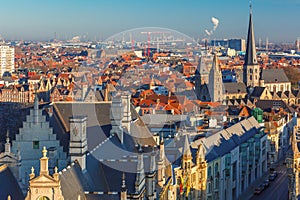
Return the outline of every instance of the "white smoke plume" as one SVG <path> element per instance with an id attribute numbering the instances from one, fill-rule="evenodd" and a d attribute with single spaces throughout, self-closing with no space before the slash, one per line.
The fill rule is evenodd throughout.
<path id="1" fill-rule="evenodd" d="M 213 17 L 212 16 L 211 21 L 213 25 L 213 27 L 210 31 L 206 29 L 205 32 L 208 36 L 211 36 L 216 30 L 219 24 L 219 20 L 217 18 Z"/>

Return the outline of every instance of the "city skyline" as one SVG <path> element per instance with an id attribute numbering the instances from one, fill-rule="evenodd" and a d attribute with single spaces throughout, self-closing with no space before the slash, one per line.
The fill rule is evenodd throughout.
<path id="1" fill-rule="evenodd" d="M 234 38 L 246 38 L 249 15 L 249 1 L 245 0 L 243 1 L 237 0 L 225 1 L 217 0 L 213 2 L 209 1 L 196 1 L 192 0 L 186 1 L 173 0 L 155 1 L 148 2 L 131 0 L 127 1 L 116 0 L 110 1 L 91 1 L 87 2 L 79 1 L 60 1 L 56 0 L 49 2 L 42 2 L 35 0 L 24 1 L 12 0 L 13 1 L 2 2 L 3 10 L 0 15 L 3 20 L 0 21 L 0 34 L 4 39 L 11 40 L 48 40 L 56 37 L 60 39 L 69 39 L 78 35 L 86 35 L 89 40 L 104 40 L 110 36 L 120 32 L 135 28 L 144 27 L 158 27 L 169 28 L 183 33 L 196 39 L 200 39 L 207 38 L 211 39 Z M 268 36 L 270 42 L 294 42 L 300 35 L 300 28 L 296 26 L 297 22 L 297 10 L 300 6 L 300 3 L 293 0 L 266 0 L 262 1 L 253 1 L 253 14 L 255 37 L 257 41 L 261 38 L 264 42 Z M 212 16 L 220 21 L 218 26 L 212 35 L 208 36 L 204 30 L 211 30 L 214 25 L 211 21 Z"/>

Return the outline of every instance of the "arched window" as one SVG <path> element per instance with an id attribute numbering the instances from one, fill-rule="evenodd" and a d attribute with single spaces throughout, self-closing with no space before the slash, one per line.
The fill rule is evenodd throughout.
<path id="1" fill-rule="evenodd" d="M 215 177 L 218 173 L 218 169 L 219 171 L 218 167 L 219 169 L 218 164 L 217 162 L 215 165 L 215 169 L 214 173 Z"/>
<path id="2" fill-rule="evenodd" d="M 211 177 L 211 165 L 208 169 L 208 171 L 207 174 L 208 172 L 208 177 Z"/>
<path id="3" fill-rule="evenodd" d="M 275 84 L 273 87 L 273 92 L 276 93 L 276 90 L 277 88 Z"/>
<path id="4" fill-rule="evenodd" d="M 37 199 L 39 200 L 51 200 L 49 198 L 45 196 L 42 196 Z"/>
<path id="5" fill-rule="evenodd" d="M 280 91 L 283 92 L 284 90 L 284 85 L 280 85 Z"/>

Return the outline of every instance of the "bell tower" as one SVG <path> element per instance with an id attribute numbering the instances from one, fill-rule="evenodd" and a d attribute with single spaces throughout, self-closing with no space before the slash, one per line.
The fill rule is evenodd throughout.
<path id="1" fill-rule="evenodd" d="M 245 56 L 245 60 L 243 68 L 243 80 L 244 82 L 247 87 L 252 87 L 259 86 L 260 74 L 260 67 L 258 64 L 256 52 L 256 48 L 255 41 L 253 25 L 252 18 L 252 5 L 250 2 L 250 11 L 249 24 L 247 40 L 246 52 Z"/>

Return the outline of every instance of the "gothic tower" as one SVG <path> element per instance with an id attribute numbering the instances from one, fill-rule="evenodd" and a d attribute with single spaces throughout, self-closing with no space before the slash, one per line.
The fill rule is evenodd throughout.
<path id="1" fill-rule="evenodd" d="M 210 99 L 212 102 L 219 102 L 223 101 L 223 90 L 222 75 L 221 71 L 219 67 L 219 61 L 217 56 L 215 53 L 213 60 L 212 68 L 211 69 L 209 75 L 209 83 L 208 87 L 209 91 Z"/>
<path id="2" fill-rule="evenodd" d="M 260 68 L 257 61 L 256 49 L 255 42 L 253 25 L 252 18 L 252 6 L 250 6 L 250 11 L 249 26 L 248 31 L 247 42 L 245 58 L 245 62 L 243 68 L 243 80 L 246 86 L 248 87 L 252 87 L 259 86 L 260 74 Z"/>

